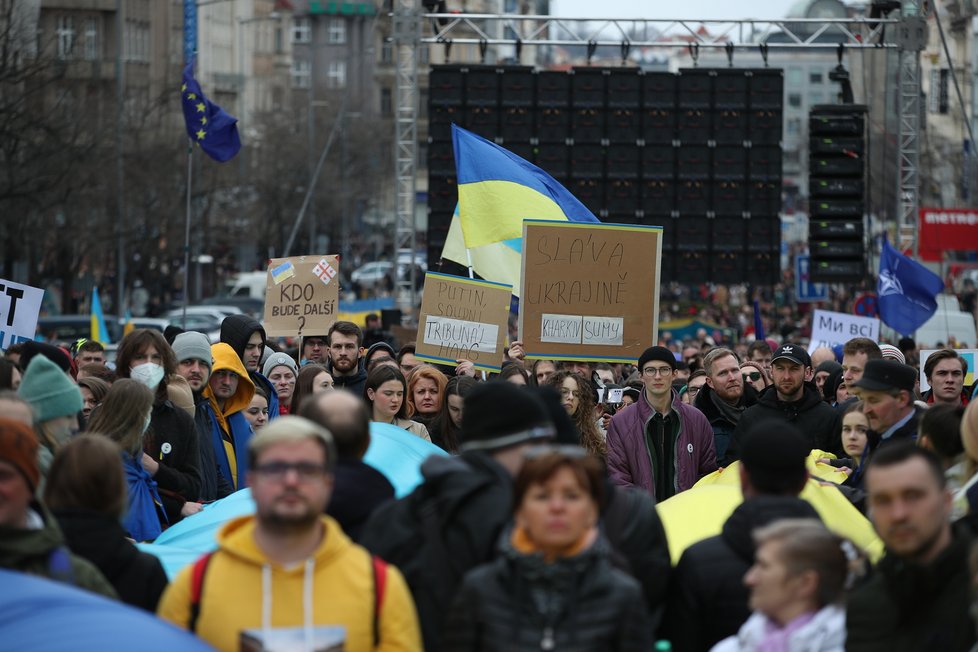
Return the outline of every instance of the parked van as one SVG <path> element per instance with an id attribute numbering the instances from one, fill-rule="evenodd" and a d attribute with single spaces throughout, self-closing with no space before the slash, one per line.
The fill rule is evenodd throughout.
<path id="1" fill-rule="evenodd" d="M 961 311 L 959 303 L 956 296 L 952 294 L 941 294 L 936 297 L 938 308 L 934 315 L 917 330 L 914 337 L 919 349 L 936 348 L 938 344 L 946 345 L 952 336 L 956 341 L 958 348 L 978 348 L 978 337 L 974 315 Z M 881 336 L 896 342 L 900 336 L 887 326 L 881 324 Z"/>

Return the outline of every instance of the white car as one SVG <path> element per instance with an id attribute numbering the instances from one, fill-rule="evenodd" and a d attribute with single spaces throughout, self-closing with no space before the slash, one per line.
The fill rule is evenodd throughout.
<path id="1" fill-rule="evenodd" d="M 375 285 L 383 281 L 390 273 L 394 266 L 392 262 L 388 261 L 375 261 L 364 264 L 351 274 L 351 280 L 356 283 L 364 285 Z"/>

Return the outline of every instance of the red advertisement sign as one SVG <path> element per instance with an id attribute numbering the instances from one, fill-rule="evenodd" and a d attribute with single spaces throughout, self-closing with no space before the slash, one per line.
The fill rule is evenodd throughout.
<path id="1" fill-rule="evenodd" d="M 921 260 L 929 262 L 939 262 L 944 259 L 944 252 L 951 250 L 972 251 L 978 248 L 978 208 L 955 209 L 951 208 L 921 208 L 919 226 L 919 256 Z"/>

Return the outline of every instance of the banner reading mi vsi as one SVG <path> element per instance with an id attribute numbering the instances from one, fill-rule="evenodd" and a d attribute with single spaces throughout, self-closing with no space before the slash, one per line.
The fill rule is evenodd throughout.
<path id="1" fill-rule="evenodd" d="M 470 360 L 477 369 L 492 372 L 500 372 L 504 351 L 512 287 L 507 285 L 430 272 L 426 274 L 419 320 L 419 330 L 415 354 L 418 359 L 435 363 L 457 366 L 459 359 Z"/>
<path id="2" fill-rule="evenodd" d="M 268 336 L 276 337 L 314 335 L 325 335 L 337 318 L 339 287 L 339 258 L 335 255 L 308 255 L 296 257 L 271 259 L 268 267 L 264 319 L 263 325 Z"/>
<path id="3" fill-rule="evenodd" d="M 645 349 L 657 341 L 662 227 L 607 224 L 589 224 L 528 220 L 524 222 L 522 286 L 519 330 L 528 359 L 581 360 L 634 363 Z"/>

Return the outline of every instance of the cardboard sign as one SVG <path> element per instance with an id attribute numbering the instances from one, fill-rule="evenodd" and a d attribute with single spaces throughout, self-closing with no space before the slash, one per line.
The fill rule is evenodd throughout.
<path id="1" fill-rule="evenodd" d="M 879 319 L 858 316 L 822 310 L 815 310 L 813 315 L 811 340 L 808 349 L 809 354 L 819 347 L 831 347 L 837 344 L 843 344 L 853 338 L 858 337 L 865 337 L 878 342 L 880 323 Z"/>
<path id="2" fill-rule="evenodd" d="M 310 255 L 296 257 L 272 259 L 268 266 L 264 319 L 264 328 L 269 337 L 315 335 L 325 335 L 332 324 L 336 321 L 339 302 L 339 283 L 338 278 L 339 260 L 337 255 Z"/>
<path id="3" fill-rule="evenodd" d="M 4 279 L 0 279 L 0 350 L 5 350 L 13 344 L 34 339 L 36 330 L 37 322 L 43 299 L 44 290 Z"/>
<path id="4" fill-rule="evenodd" d="M 663 227 L 526 220 L 524 224 L 522 284 L 519 330 L 527 359 L 581 360 L 634 363 L 645 349 L 657 342 L 659 287 Z"/>
<path id="5" fill-rule="evenodd" d="M 975 381 L 976 361 L 978 358 L 978 349 L 955 349 L 959 356 L 967 362 L 967 371 L 964 380 L 964 388 L 972 387 Z M 921 392 L 929 391 L 930 387 L 924 372 L 926 361 L 929 356 L 937 351 L 937 349 L 920 351 L 920 373 L 919 382 Z"/>
<path id="6" fill-rule="evenodd" d="M 415 355 L 419 359 L 429 362 L 457 366 L 457 359 L 471 360 L 477 369 L 492 372 L 500 372 L 504 351 L 512 286 L 430 272 L 425 275 L 425 282 L 420 313 Z"/>

